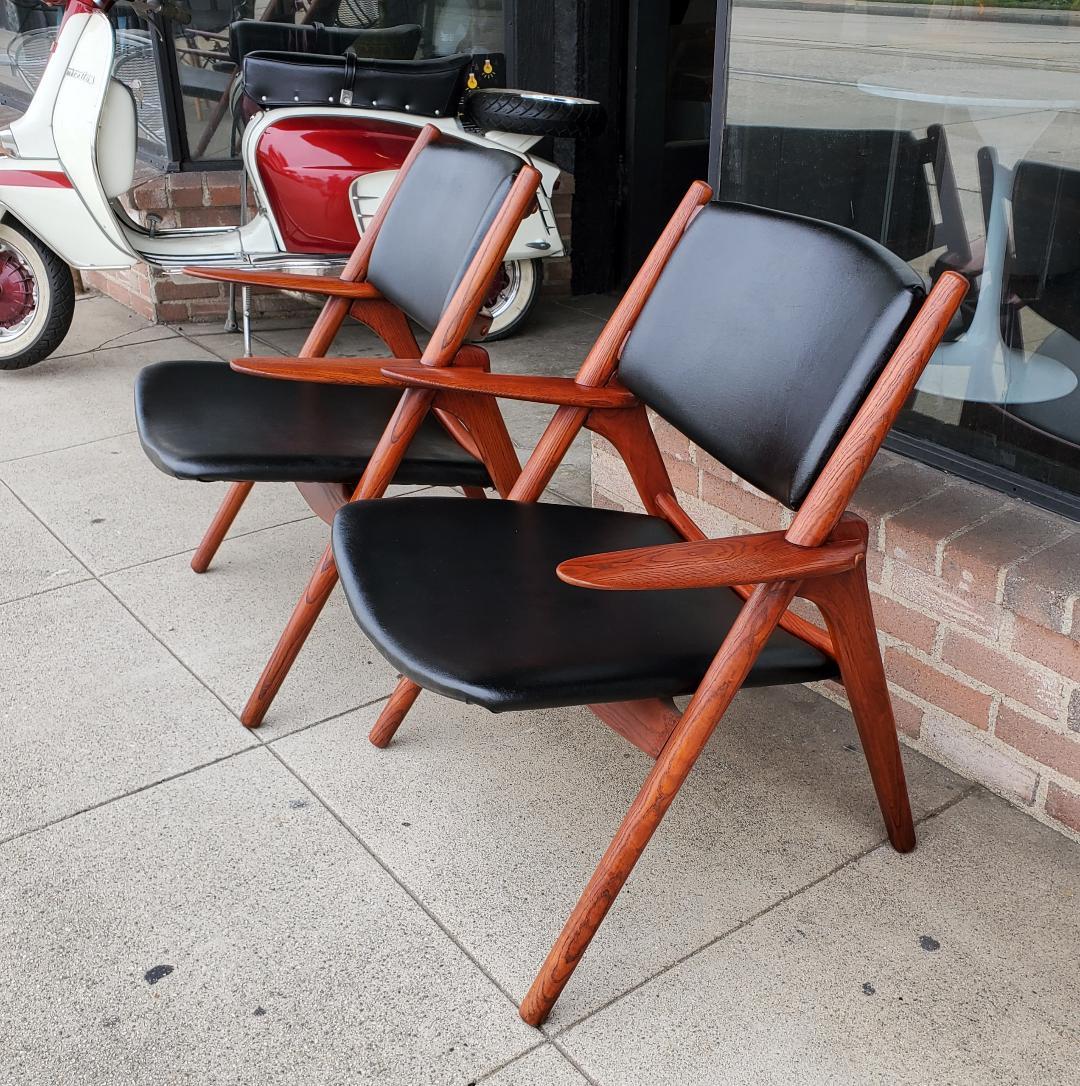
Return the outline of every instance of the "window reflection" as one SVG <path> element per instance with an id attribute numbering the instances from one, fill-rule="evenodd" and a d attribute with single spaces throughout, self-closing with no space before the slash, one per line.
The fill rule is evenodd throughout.
<path id="1" fill-rule="evenodd" d="M 504 51 L 503 0 L 311 0 L 259 0 L 236 3 L 231 0 L 191 0 L 192 21 L 186 26 L 173 28 L 190 158 L 224 159 L 237 155 L 239 126 L 232 121 L 230 105 L 236 80 L 236 49 L 229 49 L 229 24 L 244 18 L 277 24 L 281 31 L 280 44 L 260 43 L 257 48 L 288 50 L 299 45 L 289 37 L 287 26 L 305 24 L 356 31 L 356 39 L 335 35 L 333 43 L 321 45 L 319 52 L 342 52 L 351 47 L 358 55 L 397 59 L 446 55 L 457 52 Z M 420 27 L 420 48 L 406 56 L 399 51 L 402 35 L 382 38 L 372 31 L 411 25 Z"/>
<path id="2" fill-rule="evenodd" d="M 1080 496 L 1080 173 L 1080 52 L 1080 27 L 1028 20 L 987 0 L 977 11 L 940 5 L 906 14 L 868 4 L 852 10 L 790 10 L 735 0 L 721 193 L 724 197 L 800 212 L 840 223 L 881 241 L 931 280 L 948 267 L 964 272 L 974 284 L 971 295 L 901 418 L 899 429 Z"/>

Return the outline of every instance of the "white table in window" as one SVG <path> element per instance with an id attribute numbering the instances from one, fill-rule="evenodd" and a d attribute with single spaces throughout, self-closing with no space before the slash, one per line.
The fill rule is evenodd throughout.
<path id="1" fill-rule="evenodd" d="M 1053 70 L 1007 67 L 971 67 L 917 71 L 860 80 L 857 85 L 865 93 L 901 101 L 959 107 L 972 111 L 971 120 L 983 143 L 992 147 L 995 117 L 978 118 L 975 112 L 996 109 L 1030 114 L 1024 148 L 1017 148 L 1015 138 L 996 154 L 980 290 L 973 319 L 968 329 L 955 341 L 940 346 L 916 387 L 921 391 L 961 401 L 1008 404 L 1041 402 L 1067 396 L 1077 385 L 1077 374 L 1049 355 L 1012 348 L 1002 340 L 1000 314 L 1008 236 L 1008 213 L 1012 190 L 1012 166 L 1032 148 L 1059 111 L 1080 109 L 1080 78 L 1074 73 Z M 1018 85 L 1031 88 L 1029 93 L 1015 94 Z"/>

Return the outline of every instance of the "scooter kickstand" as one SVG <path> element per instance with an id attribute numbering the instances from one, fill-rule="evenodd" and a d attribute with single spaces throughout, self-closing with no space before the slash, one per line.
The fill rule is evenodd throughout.
<path id="1" fill-rule="evenodd" d="M 250 357 L 252 353 L 251 324 L 250 289 L 247 285 L 241 287 L 241 314 L 244 357 Z"/>

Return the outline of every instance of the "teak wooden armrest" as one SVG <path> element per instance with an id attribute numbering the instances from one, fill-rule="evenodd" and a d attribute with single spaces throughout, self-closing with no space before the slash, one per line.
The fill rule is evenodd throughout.
<path id="1" fill-rule="evenodd" d="M 363 299 L 376 299 L 382 296 L 372 284 L 362 281 L 349 281 L 338 277 L 280 273 L 263 271 L 207 267 L 184 267 L 184 274 L 199 278 L 223 282 L 296 291 L 330 297 L 338 297 L 356 300 Z"/>
<path id="2" fill-rule="evenodd" d="M 788 542 L 782 531 L 696 542 L 679 543 L 583 556 L 562 562 L 557 568 L 559 578 L 570 585 L 603 590 L 648 590 L 726 587 L 808 579 L 851 571 L 864 559 L 865 543 L 862 539 L 832 541 L 817 547 L 806 547 Z"/>
<path id="3" fill-rule="evenodd" d="M 356 386 L 402 388 L 402 382 L 381 372 L 386 363 L 386 358 L 300 358 L 289 356 L 256 356 L 231 360 L 232 370 L 251 375 L 286 380 Z"/>
<path id="4" fill-rule="evenodd" d="M 630 390 L 619 384 L 592 386 L 580 384 L 571 378 L 534 376 L 448 369 L 395 363 L 384 366 L 383 373 L 408 386 L 492 395 L 503 398 L 563 406 L 589 408 L 625 408 L 634 406 L 639 402 Z"/>

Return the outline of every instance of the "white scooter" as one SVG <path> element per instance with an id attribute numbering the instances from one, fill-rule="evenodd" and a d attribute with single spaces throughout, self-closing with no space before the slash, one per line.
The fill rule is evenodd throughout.
<path id="1" fill-rule="evenodd" d="M 583 136 L 604 122 L 598 103 L 478 87 L 488 66 L 469 55 L 412 62 L 348 60 L 351 84 L 314 99 L 324 104 L 280 108 L 283 102 L 253 102 L 254 112 L 243 131 L 242 159 L 256 208 L 248 222 L 232 227 L 163 230 L 133 222 L 117 199 L 132 186 L 137 146 L 137 108 L 130 89 L 113 76 L 114 32 L 106 13 L 114 0 L 68 0 L 53 52 L 26 112 L 0 133 L 0 353 L 0 370 L 32 366 L 56 349 L 69 328 L 75 306 L 71 269 L 127 268 L 141 261 L 175 272 L 191 264 L 325 274 L 344 263 L 421 127 L 429 122 L 465 141 L 509 148 L 533 164 L 543 177 L 537 210 L 524 221 L 508 251 L 504 271 L 489 300 L 493 339 L 521 327 L 542 280 L 540 259 L 565 253 L 550 202 L 559 167 L 526 154 L 545 135 Z M 302 58 L 296 85 L 312 90 L 312 61 L 329 61 L 330 74 L 345 58 Z M 260 54 L 272 62 L 289 65 L 286 55 Z M 284 100 L 311 101 L 298 93 Z"/>

